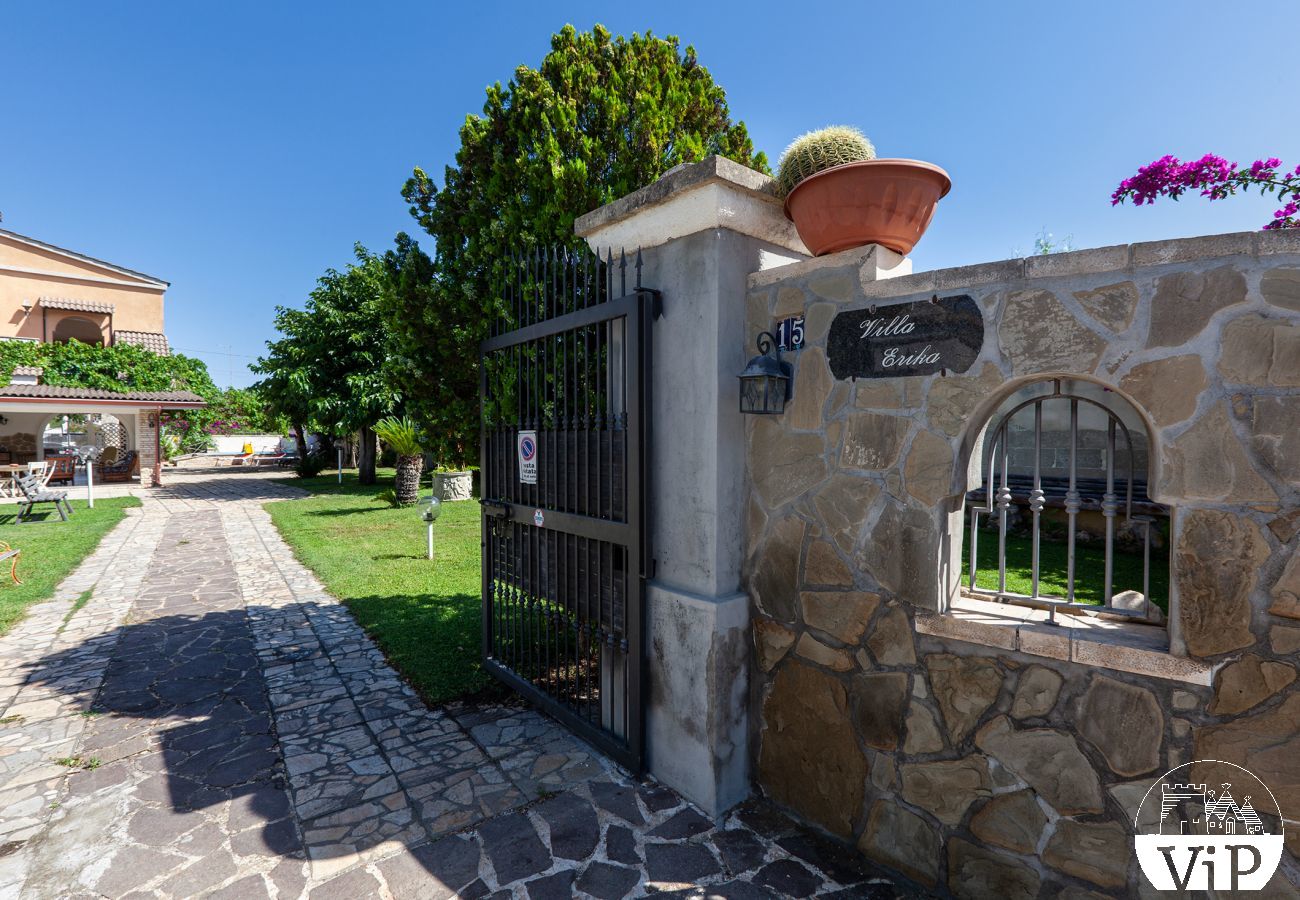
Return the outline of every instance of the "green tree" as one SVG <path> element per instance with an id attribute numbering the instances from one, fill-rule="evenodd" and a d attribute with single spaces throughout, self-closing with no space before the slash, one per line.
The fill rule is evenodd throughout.
<path id="1" fill-rule="evenodd" d="M 245 432 L 286 434 L 292 425 L 285 417 L 275 414 L 258 389 L 229 387 L 221 391 L 210 404 L 207 411 L 210 417 L 208 424 L 214 433 L 231 434 Z"/>
<path id="2" fill-rule="evenodd" d="M 490 86 L 482 116 L 469 116 L 460 131 L 461 144 L 454 165 L 446 167 L 441 188 L 419 167 L 402 190 L 414 217 L 436 243 L 432 260 L 405 234 L 385 256 L 389 284 L 384 305 L 386 323 L 395 340 L 407 409 L 420 421 L 441 464 L 460 467 L 476 460 L 478 439 L 478 346 L 498 308 L 506 254 L 549 245 L 579 246 L 571 230 L 576 217 L 651 182 L 676 165 L 718 154 L 767 172 L 766 155 L 755 152 L 744 124 L 731 121 L 724 93 L 688 46 L 683 52 L 676 37 L 661 39 L 650 34 L 614 37 L 600 25 L 580 34 L 570 25 L 552 37 L 551 49 L 537 70 L 520 65 L 509 84 Z"/>
<path id="3" fill-rule="evenodd" d="M 265 357 L 260 357 L 250 369 L 265 376 L 253 387 L 266 402 L 271 413 L 287 420 L 294 435 L 299 461 L 306 460 L 308 455 L 307 429 L 312 423 L 311 403 L 313 366 L 309 360 L 313 349 L 307 340 L 312 331 L 307 312 L 291 308 L 277 307 L 274 323 L 277 331 L 285 337 L 267 343 L 269 354 Z"/>
<path id="4" fill-rule="evenodd" d="M 399 386 L 407 411 L 423 423 L 424 448 L 443 464 L 459 467 L 469 460 L 476 450 L 466 440 L 473 427 L 456 427 L 461 424 L 477 425 L 478 384 L 469 385 L 473 375 L 448 371 L 457 359 L 461 365 L 470 364 L 477 359 L 477 343 L 473 344 L 472 356 L 465 356 L 474 338 L 466 332 L 474 327 L 468 322 L 444 321 L 438 307 L 445 302 L 440 293 L 432 259 L 406 233 L 398 233 L 394 247 L 383 255 L 386 278 L 381 304 L 382 313 L 389 335 L 389 354 L 386 360 L 386 376 L 390 384 Z M 460 385 L 460 392 L 450 389 L 450 381 Z"/>
<path id="5" fill-rule="evenodd" d="M 362 434 L 359 480 L 367 484 L 375 482 L 375 423 L 395 409 L 401 399 L 386 376 L 387 337 L 380 316 L 380 298 L 385 279 L 384 262 L 359 244 L 355 246 L 356 262 L 342 271 L 329 269 L 319 280 L 302 311 L 277 306 L 275 324 L 283 337 L 268 343 L 269 354 L 256 362 L 252 370 L 266 376 L 256 387 L 275 413 L 293 421 L 300 451 L 305 456 L 305 430 L 309 428 L 328 435 L 340 435 L 358 431 Z"/>

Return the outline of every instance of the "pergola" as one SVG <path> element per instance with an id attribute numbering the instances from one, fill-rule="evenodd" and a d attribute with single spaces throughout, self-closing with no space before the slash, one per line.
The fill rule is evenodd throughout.
<path id="1" fill-rule="evenodd" d="M 160 481 L 159 417 L 166 410 L 200 409 L 207 405 L 202 397 L 187 391 L 117 392 L 97 389 L 36 384 L 10 384 L 0 389 L 0 447 L 13 452 L 16 447 L 31 448 L 18 451 L 18 456 L 30 456 L 37 460 L 46 458 L 44 436 L 50 421 L 65 415 L 90 414 L 109 414 L 122 423 L 127 432 L 130 448 L 138 451 L 141 474 L 152 468 L 154 484 Z"/>

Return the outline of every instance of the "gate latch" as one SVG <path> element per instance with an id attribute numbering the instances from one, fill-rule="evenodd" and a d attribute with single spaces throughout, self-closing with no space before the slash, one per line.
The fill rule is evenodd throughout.
<path id="1" fill-rule="evenodd" d="M 482 500 L 481 505 L 483 513 L 492 520 L 491 525 L 494 535 L 498 537 L 504 536 L 507 524 L 511 519 L 512 505 L 504 501 Z"/>

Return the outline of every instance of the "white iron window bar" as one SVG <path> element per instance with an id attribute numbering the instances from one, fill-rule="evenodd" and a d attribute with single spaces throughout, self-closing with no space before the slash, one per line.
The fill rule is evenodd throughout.
<path id="1" fill-rule="evenodd" d="M 1151 619 L 1151 553 L 1153 516 L 1134 514 L 1134 440 L 1128 427 L 1110 408 L 1092 398 L 1062 391 L 1061 379 L 1054 379 L 1052 393 L 1026 399 L 1005 413 L 988 432 L 992 437 L 982 471 L 988 473 L 979 493 L 984 495 L 984 504 L 971 506 L 968 585 L 970 594 L 988 596 L 1004 602 L 1049 610 L 1049 621 L 1055 624 L 1057 610 L 1076 615 L 1112 615 Z M 1079 474 L 1080 403 L 1101 410 L 1106 417 L 1105 486 L 1099 505 L 1105 524 L 1103 605 L 1079 602 L 1076 597 L 1076 568 L 1077 520 L 1083 505 Z M 1062 402 L 1069 403 L 1068 486 L 1063 497 L 1066 520 L 1066 588 L 1064 597 L 1046 596 L 1040 591 L 1041 567 L 1042 513 L 1047 503 L 1043 475 L 1043 405 Z M 1010 511 L 1014 500 L 1009 453 L 1012 419 L 1026 408 L 1033 408 L 1033 475 L 1026 498 L 1031 515 L 1031 591 L 1028 595 L 1007 589 L 1007 543 Z M 1143 607 L 1139 610 L 1113 606 L 1116 523 L 1121 504 L 1116 489 L 1117 434 L 1123 435 L 1126 461 L 1123 506 L 1125 520 L 1141 528 L 1143 549 L 1142 584 Z M 991 590 L 977 585 L 979 528 L 980 516 L 997 516 L 998 556 L 998 588 Z"/>

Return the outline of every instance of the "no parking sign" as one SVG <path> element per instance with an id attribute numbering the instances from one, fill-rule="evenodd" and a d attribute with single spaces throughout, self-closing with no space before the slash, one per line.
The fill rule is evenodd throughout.
<path id="1" fill-rule="evenodd" d="M 536 431 L 519 431 L 517 440 L 519 471 L 520 482 L 526 484 L 537 484 L 537 458 L 538 448 Z"/>

